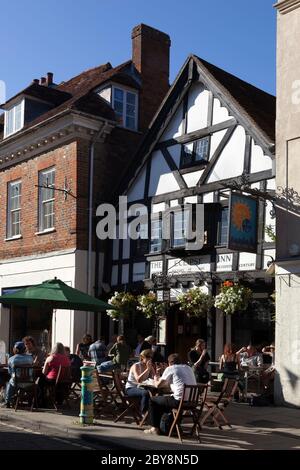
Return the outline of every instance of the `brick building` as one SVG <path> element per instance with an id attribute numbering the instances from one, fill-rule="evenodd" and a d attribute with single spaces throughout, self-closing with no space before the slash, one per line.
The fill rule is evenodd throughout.
<path id="1" fill-rule="evenodd" d="M 54 84 L 52 72 L 35 81 L 1 106 L 5 112 L 0 117 L 0 206 L 2 221 L 0 229 L 0 285 L 2 294 L 23 287 L 36 284 L 56 276 L 72 286 L 94 295 L 101 295 L 101 287 L 95 290 L 95 285 L 100 285 L 103 266 L 101 255 L 95 256 L 94 218 L 95 208 L 101 201 L 110 201 L 121 179 L 123 170 L 134 156 L 134 152 L 153 116 L 168 89 L 170 39 L 168 35 L 142 24 L 132 30 L 132 59 L 116 67 L 108 63 L 86 71 L 61 84 Z M 92 313 L 65 311 L 50 311 L 1 306 L 0 314 L 0 338 L 7 346 L 26 334 L 34 335 L 39 342 L 60 341 L 73 348 L 85 332 L 94 333 L 94 326 L 99 331 L 99 323 Z"/>

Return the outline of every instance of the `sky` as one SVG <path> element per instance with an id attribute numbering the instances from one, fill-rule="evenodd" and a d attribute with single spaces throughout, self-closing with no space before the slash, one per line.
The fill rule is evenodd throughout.
<path id="1" fill-rule="evenodd" d="M 173 81 L 188 55 L 192 53 L 271 93 L 275 95 L 276 12 L 272 6 L 276 0 L 185 0 L 181 2 L 176 0 L 52 0 L 12 0 L 1 2 L 1 45 L 0 78 L 6 85 L 6 97 L 11 97 L 24 88 L 35 78 L 39 78 L 49 72 L 53 72 L 55 83 L 68 79 L 86 69 L 108 62 L 115 66 L 131 58 L 131 29 L 139 23 L 144 23 L 168 33 L 171 39 L 171 58 L 170 81 Z"/>

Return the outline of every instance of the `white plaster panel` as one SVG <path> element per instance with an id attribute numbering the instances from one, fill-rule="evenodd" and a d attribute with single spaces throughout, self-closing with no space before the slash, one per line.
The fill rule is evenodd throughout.
<path id="1" fill-rule="evenodd" d="M 185 197 L 184 200 L 184 204 L 191 203 L 189 204 L 194 204 L 198 202 L 198 200 L 197 196 L 187 196 L 189 197 Z"/>
<path id="2" fill-rule="evenodd" d="M 221 106 L 221 103 L 219 99 L 215 98 L 214 97 L 213 110 L 213 125 L 216 124 L 220 123 L 227 120 L 231 117 L 226 107 Z"/>
<path id="3" fill-rule="evenodd" d="M 175 200 L 170 200 L 170 207 L 175 207 L 179 205 L 178 199 L 173 199 Z"/>
<path id="4" fill-rule="evenodd" d="M 128 200 L 128 202 L 131 202 L 137 200 L 143 199 L 144 197 L 145 180 L 146 176 L 146 164 L 143 169 L 136 178 L 133 184 L 129 190 L 127 194 Z"/>
<path id="5" fill-rule="evenodd" d="M 254 253 L 240 252 L 239 255 L 239 267 L 238 269 L 242 271 L 253 270 L 255 270 L 256 266 L 256 254 Z"/>
<path id="6" fill-rule="evenodd" d="M 165 211 L 166 205 L 165 203 L 158 203 L 156 204 L 152 204 L 152 213 L 157 213 Z"/>
<path id="7" fill-rule="evenodd" d="M 251 162 L 250 169 L 251 173 L 259 172 L 262 171 L 272 169 L 272 159 L 268 156 L 264 154 L 262 148 L 258 145 L 255 144 L 253 140 L 252 139 L 251 152 Z"/>
<path id="8" fill-rule="evenodd" d="M 205 170 L 200 170 L 198 171 L 192 172 L 182 175 L 186 183 L 189 188 L 196 186 L 196 185 L 204 171 Z"/>
<path id="9" fill-rule="evenodd" d="M 151 168 L 149 189 L 149 196 L 159 195 L 165 193 L 179 190 L 180 188 L 177 182 L 160 151 L 156 151 L 152 153 Z"/>
<path id="10" fill-rule="evenodd" d="M 168 150 L 178 168 L 180 167 L 181 149 L 181 145 L 176 145 L 168 147 Z"/>
<path id="11" fill-rule="evenodd" d="M 208 110 L 209 90 L 205 89 L 203 85 L 199 83 L 194 83 L 189 91 L 188 100 L 187 126 L 187 132 L 192 132 L 202 128 L 207 127 Z"/>
<path id="12" fill-rule="evenodd" d="M 267 189 L 270 190 L 276 190 L 276 182 L 275 178 L 273 178 L 268 180 L 267 181 Z"/>
<path id="13" fill-rule="evenodd" d="M 212 192 L 208 193 L 203 194 L 203 203 L 206 203 L 213 202 L 214 198 L 214 193 Z"/>
<path id="14" fill-rule="evenodd" d="M 104 90 L 99 91 L 99 95 L 105 100 L 109 103 L 111 103 L 111 86 L 108 87 L 103 89 Z"/>
<path id="15" fill-rule="evenodd" d="M 209 160 L 211 159 L 224 136 L 227 130 L 226 129 L 214 133 L 211 137 L 210 144 L 210 149 Z"/>
<path id="16" fill-rule="evenodd" d="M 123 264 L 122 267 L 122 273 L 121 280 L 122 284 L 127 284 L 129 280 L 129 264 Z"/>
<path id="17" fill-rule="evenodd" d="M 223 150 L 216 163 L 207 181 L 208 183 L 216 181 L 241 175 L 243 171 L 244 160 L 245 138 L 245 132 L 243 126 L 238 126 L 231 137 L 231 138 Z"/>
<path id="18" fill-rule="evenodd" d="M 183 129 L 183 105 L 181 104 L 173 117 L 170 122 L 167 128 L 163 134 L 160 140 L 161 141 L 162 141 L 177 137 L 181 135 L 182 135 Z"/>

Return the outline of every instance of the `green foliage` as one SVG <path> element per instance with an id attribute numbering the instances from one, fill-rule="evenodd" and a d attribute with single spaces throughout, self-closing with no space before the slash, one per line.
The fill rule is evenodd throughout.
<path id="1" fill-rule="evenodd" d="M 273 229 L 273 226 L 271 225 L 267 225 L 265 228 L 265 233 L 268 235 L 271 240 L 275 242 L 276 240 L 276 235 Z"/>
<path id="2" fill-rule="evenodd" d="M 137 306 L 137 301 L 136 297 L 132 294 L 128 292 L 118 292 L 116 291 L 112 297 L 107 301 L 112 305 L 116 307 L 116 309 L 107 310 L 107 314 L 115 321 L 117 321 L 122 318 L 127 320 L 131 316 L 135 314 Z"/>
<path id="3" fill-rule="evenodd" d="M 205 317 L 213 305 L 214 301 L 212 296 L 203 292 L 200 287 L 195 287 L 182 294 L 179 295 L 177 299 L 180 305 L 180 310 L 184 311 L 190 316 L 201 317 Z"/>
<path id="4" fill-rule="evenodd" d="M 143 313 L 148 319 L 157 318 L 164 315 L 165 313 L 165 306 L 163 302 L 158 302 L 156 296 L 157 295 L 153 292 L 151 291 L 144 295 L 140 295 L 138 298 L 138 304 L 137 309 Z"/>
<path id="5" fill-rule="evenodd" d="M 252 297 L 252 290 L 237 283 L 234 284 L 230 281 L 225 281 L 222 286 L 220 292 L 215 298 L 215 307 L 220 309 L 226 314 L 232 314 L 238 311 L 242 311 L 246 310 Z"/>

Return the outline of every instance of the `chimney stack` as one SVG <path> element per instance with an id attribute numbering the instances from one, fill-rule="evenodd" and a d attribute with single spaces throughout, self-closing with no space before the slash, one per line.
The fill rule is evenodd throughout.
<path id="1" fill-rule="evenodd" d="M 142 87 L 140 95 L 139 110 L 139 118 L 140 130 L 145 130 L 149 125 L 154 115 L 166 94 L 169 88 L 169 56 L 171 41 L 168 35 L 144 24 L 140 24 L 132 29 L 132 61 L 138 71 L 141 75 Z"/>
<path id="2" fill-rule="evenodd" d="M 39 79 L 33 79 L 32 83 L 39 84 Z"/>
<path id="3" fill-rule="evenodd" d="M 46 85 L 46 78 L 45 77 L 41 77 L 40 81 L 40 85 Z"/>
<path id="4" fill-rule="evenodd" d="M 52 85 L 53 83 L 53 74 L 52 72 L 48 72 L 47 75 L 46 84 L 48 87 Z"/>

